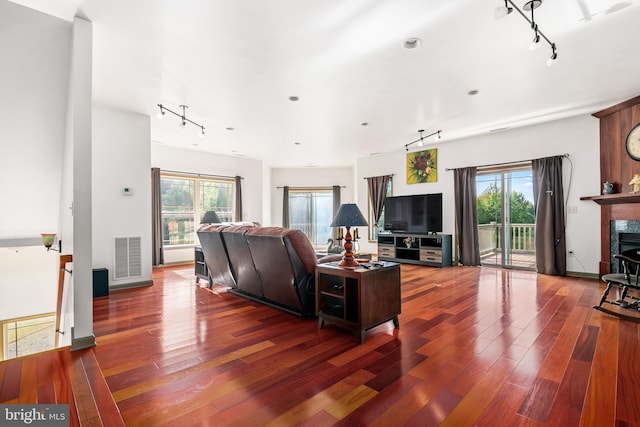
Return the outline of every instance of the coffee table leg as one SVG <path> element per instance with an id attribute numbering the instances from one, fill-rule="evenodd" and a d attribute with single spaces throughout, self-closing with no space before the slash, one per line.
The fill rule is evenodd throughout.
<path id="1" fill-rule="evenodd" d="M 318 329 L 323 328 L 324 323 L 324 319 L 321 317 L 319 317 L 318 320 L 318 326 L 316 327 L 320 328 Z"/>
<path id="2" fill-rule="evenodd" d="M 363 344 L 365 341 L 365 336 L 366 332 L 363 328 L 361 331 L 360 329 L 360 344 Z"/>
<path id="3" fill-rule="evenodd" d="M 394 325 L 394 327 L 399 329 L 399 320 L 397 316 L 396 316 L 392 318 Z"/>

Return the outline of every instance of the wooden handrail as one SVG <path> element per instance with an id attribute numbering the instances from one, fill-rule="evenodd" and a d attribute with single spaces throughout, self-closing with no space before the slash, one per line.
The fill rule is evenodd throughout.
<path id="1" fill-rule="evenodd" d="M 64 288 L 64 283 L 66 270 L 66 264 L 72 262 L 72 255 L 60 255 L 59 270 L 58 290 L 57 297 L 56 313 L 55 332 L 55 347 L 58 347 L 59 343 L 59 333 L 65 333 L 60 331 L 60 323 L 61 311 Z"/>

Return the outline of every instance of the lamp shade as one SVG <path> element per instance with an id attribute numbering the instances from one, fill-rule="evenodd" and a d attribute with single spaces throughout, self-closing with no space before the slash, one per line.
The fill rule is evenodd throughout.
<path id="1" fill-rule="evenodd" d="M 221 223 L 221 221 L 215 211 L 207 211 L 201 221 L 201 224 L 214 224 Z"/>
<path id="2" fill-rule="evenodd" d="M 343 204 L 339 207 L 338 211 L 331 224 L 331 227 L 339 227 L 343 226 L 347 227 L 360 226 L 367 226 L 368 224 L 358 207 L 355 203 L 351 203 L 347 204 Z"/>
<path id="3" fill-rule="evenodd" d="M 48 249 L 49 249 L 51 248 L 55 240 L 56 234 L 54 233 L 41 233 L 43 245 Z"/>

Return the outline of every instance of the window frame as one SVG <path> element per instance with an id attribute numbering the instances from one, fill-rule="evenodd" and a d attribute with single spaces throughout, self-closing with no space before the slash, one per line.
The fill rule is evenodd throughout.
<path id="1" fill-rule="evenodd" d="M 213 182 L 222 183 L 230 185 L 231 191 L 230 197 L 231 207 L 231 212 L 230 217 L 232 222 L 236 212 L 236 202 L 235 198 L 236 190 L 236 186 L 234 178 L 190 174 L 186 173 L 170 172 L 160 171 L 160 177 L 161 187 L 163 179 L 172 179 L 189 181 L 193 183 L 193 209 L 192 213 L 193 217 L 193 243 L 181 243 L 175 244 L 167 243 L 169 239 L 165 234 L 163 225 L 162 230 L 162 236 L 163 246 L 165 249 L 180 248 L 186 248 L 199 245 L 198 237 L 196 232 L 200 224 L 200 220 L 204 215 L 206 211 L 201 208 L 201 200 L 202 196 L 201 185 L 204 182 Z M 171 213 L 164 211 L 164 204 L 161 197 L 161 222 L 163 222 L 165 213 Z"/>
<path id="2" fill-rule="evenodd" d="M 289 187 L 289 196 L 288 202 L 290 207 L 289 210 L 289 226 L 291 229 L 291 198 L 292 194 L 299 194 L 306 193 L 312 195 L 311 200 L 313 199 L 313 194 L 318 193 L 325 193 L 330 195 L 333 203 L 333 187 Z M 309 216 L 311 219 L 310 235 L 305 234 L 314 248 L 315 249 L 319 249 L 326 248 L 326 244 L 318 243 L 319 244 L 314 244 L 313 226 L 314 222 L 313 213 L 313 209 L 310 205 L 309 210 Z M 329 237 L 331 239 L 331 233 Z"/>

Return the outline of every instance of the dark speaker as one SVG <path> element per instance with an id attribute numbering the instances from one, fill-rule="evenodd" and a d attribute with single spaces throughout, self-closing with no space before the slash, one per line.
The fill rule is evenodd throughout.
<path id="1" fill-rule="evenodd" d="M 108 273 L 108 269 L 104 268 L 98 269 L 93 269 L 93 297 L 95 298 L 109 295 Z"/>

